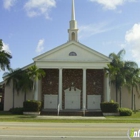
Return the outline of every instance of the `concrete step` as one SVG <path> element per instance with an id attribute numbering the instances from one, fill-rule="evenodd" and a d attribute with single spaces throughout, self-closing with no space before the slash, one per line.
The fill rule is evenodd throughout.
<path id="1" fill-rule="evenodd" d="M 84 115 L 83 111 L 60 111 L 59 114 L 61 116 L 84 116 Z M 85 116 L 103 116 L 102 112 L 100 111 L 96 112 L 86 111 L 85 114 Z M 41 115 L 46 115 L 53 116 L 51 115 L 56 116 L 57 116 L 57 111 L 43 111 L 42 110 Z"/>

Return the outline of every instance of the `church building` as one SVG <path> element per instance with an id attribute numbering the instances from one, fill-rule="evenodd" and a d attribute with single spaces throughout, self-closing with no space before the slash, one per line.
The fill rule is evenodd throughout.
<path id="1" fill-rule="evenodd" d="M 32 99 L 42 101 L 43 105 L 42 112 L 47 113 L 61 113 L 65 112 L 69 113 L 78 112 L 101 112 L 100 103 L 104 101 L 109 101 L 115 98 L 115 94 L 114 87 L 112 91 L 114 92 L 110 92 L 109 78 L 105 74 L 104 68 L 112 61 L 106 56 L 82 44 L 78 40 L 78 31 L 77 22 L 75 16 L 75 11 L 74 0 L 72 0 L 72 13 L 69 27 L 68 32 L 68 41 L 64 44 L 57 47 L 34 58 L 33 59 L 33 63 L 21 69 L 26 69 L 30 66 L 35 65 L 39 68 L 44 70 L 46 72 L 46 76 L 39 81 L 37 81 L 37 87 L 35 93 L 30 93 L 26 95 L 28 100 Z M 4 106 L 4 110 L 7 111 L 11 108 L 13 103 L 12 96 L 12 85 L 10 86 L 5 86 Z M 15 94 L 15 107 L 22 107 L 23 105 L 24 96 L 21 92 L 19 95 Z M 123 106 L 129 107 L 125 101 L 124 102 Z"/>

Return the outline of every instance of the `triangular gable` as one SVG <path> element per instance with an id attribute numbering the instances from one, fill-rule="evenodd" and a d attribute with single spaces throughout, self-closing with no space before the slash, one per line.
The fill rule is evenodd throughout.
<path id="1" fill-rule="evenodd" d="M 106 63 L 111 61 L 108 57 L 88 47 L 78 42 L 73 41 L 69 41 L 71 42 L 66 43 L 51 50 L 41 55 L 34 58 L 33 60 L 36 61 L 71 61 L 80 62 L 84 61 L 85 63 L 85 61 L 90 62 L 104 62 Z M 77 56 L 70 56 L 68 55 L 72 52 L 76 53 Z"/>

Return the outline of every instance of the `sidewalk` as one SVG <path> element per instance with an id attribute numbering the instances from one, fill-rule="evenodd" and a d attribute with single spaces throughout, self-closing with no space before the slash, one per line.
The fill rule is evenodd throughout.
<path id="1" fill-rule="evenodd" d="M 91 117 L 85 116 L 87 117 L 81 116 L 37 116 L 37 119 L 67 119 L 76 120 L 74 119 L 79 120 L 87 120 L 100 119 L 106 119 L 106 118 L 102 116 L 100 117 L 95 117 L 97 116 L 93 117 L 95 116 Z"/>

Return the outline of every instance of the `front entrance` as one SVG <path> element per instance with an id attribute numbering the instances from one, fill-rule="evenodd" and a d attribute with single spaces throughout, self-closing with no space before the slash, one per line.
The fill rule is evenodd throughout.
<path id="1" fill-rule="evenodd" d="M 72 85 L 72 87 L 65 90 L 65 109 L 80 109 L 81 104 L 80 106 L 80 104 L 81 90 L 78 89 L 73 87 Z"/>

